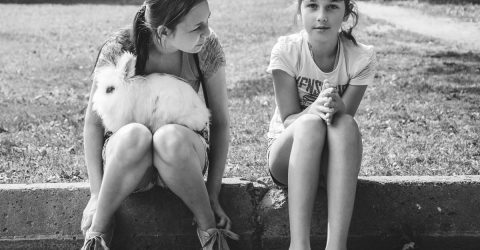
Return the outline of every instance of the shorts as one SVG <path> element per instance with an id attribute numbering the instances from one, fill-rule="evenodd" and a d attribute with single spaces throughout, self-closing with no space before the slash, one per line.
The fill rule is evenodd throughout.
<path id="1" fill-rule="evenodd" d="M 167 188 L 165 183 L 159 174 L 156 168 L 152 165 L 146 172 L 142 178 L 142 179 L 136 188 L 133 192 L 134 193 L 142 192 L 147 191 L 151 189 L 155 186 L 159 186 L 163 188 Z M 205 175 L 209 165 L 208 155 L 209 153 L 209 133 L 208 129 L 205 129 L 201 131 L 194 131 L 200 138 L 203 143 L 205 147 L 205 160 L 204 165 L 202 170 L 202 174 Z M 106 163 L 106 147 L 109 140 L 114 133 L 110 131 L 107 131 L 104 136 L 104 142 L 102 152 L 102 157 L 103 167 Z"/>
<path id="2" fill-rule="evenodd" d="M 279 181 L 273 176 L 269 167 L 268 166 L 269 160 L 269 156 L 271 148 L 275 140 L 275 138 L 267 138 L 267 166 L 268 172 L 274 184 L 281 188 L 287 188 L 287 184 L 284 184 Z"/>
<path id="3" fill-rule="evenodd" d="M 267 166 L 268 172 L 274 184 L 278 187 L 284 189 L 288 188 L 288 185 L 282 183 L 273 176 L 270 169 L 268 165 L 269 161 L 269 156 L 271 148 L 276 139 L 277 138 L 268 138 L 267 147 Z M 327 167 L 322 167 L 320 174 L 319 186 L 323 188 L 326 188 L 326 181 L 327 171 L 326 173 Z M 322 166 L 326 166 L 326 165 L 328 161 L 328 148 L 324 147 L 322 154 L 323 155 L 321 163 Z"/>

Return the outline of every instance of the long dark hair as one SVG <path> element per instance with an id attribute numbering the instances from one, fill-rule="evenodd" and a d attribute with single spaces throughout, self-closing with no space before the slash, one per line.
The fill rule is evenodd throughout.
<path id="1" fill-rule="evenodd" d="M 145 2 L 136 14 L 133 22 L 132 39 L 134 43 L 135 51 L 137 57 L 136 62 L 136 75 L 143 75 L 145 71 L 146 62 L 148 58 L 148 51 L 151 39 L 161 36 L 157 33 L 157 28 L 162 25 L 166 28 L 174 31 L 178 23 L 180 23 L 193 7 L 206 0 L 145 0 Z"/>
<path id="2" fill-rule="evenodd" d="M 358 9 L 355 1 L 353 0 L 344 0 L 345 6 L 345 12 L 344 16 L 349 18 L 347 19 L 351 19 L 352 24 L 351 25 L 351 26 L 345 29 L 345 27 L 342 27 L 341 32 L 341 34 L 351 41 L 356 45 L 357 45 L 356 39 L 354 37 L 352 33 L 353 29 L 355 28 L 358 23 L 359 14 L 358 13 Z M 298 0 L 298 4 L 297 15 L 299 15 L 301 11 L 301 4 L 304 0 Z"/>

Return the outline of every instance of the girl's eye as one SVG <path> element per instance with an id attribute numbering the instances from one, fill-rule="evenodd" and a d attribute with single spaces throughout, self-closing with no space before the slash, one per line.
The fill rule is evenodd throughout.
<path id="1" fill-rule="evenodd" d="M 319 6 L 317 4 L 311 3 L 309 4 L 307 4 L 306 7 L 309 8 L 315 9 Z"/>
<path id="2" fill-rule="evenodd" d="M 193 30 L 191 31 L 194 32 L 199 31 L 205 28 L 208 28 L 208 19 L 207 22 L 202 24 L 198 26 Z"/>
<path id="3" fill-rule="evenodd" d="M 193 30 L 191 31 L 194 32 L 201 30 L 205 25 L 206 24 L 202 24 L 198 26 Z"/>
<path id="4" fill-rule="evenodd" d="M 329 9 L 336 9 L 339 7 L 336 5 L 330 5 L 326 7 Z"/>

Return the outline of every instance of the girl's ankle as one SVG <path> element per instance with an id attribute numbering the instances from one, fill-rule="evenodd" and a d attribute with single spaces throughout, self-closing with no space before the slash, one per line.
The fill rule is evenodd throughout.
<path id="1" fill-rule="evenodd" d="M 91 226 L 88 231 L 94 232 L 105 233 L 109 232 L 111 229 L 113 225 L 113 222 L 111 222 L 107 224 L 109 225 L 104 226 L 100 226 L 93 224 Z"/>
<path id="2" fill-rule="evenodd" d="M 198 228 L 203 231 L 207 231 L 209 229 L 216 228 L 216 226 L 215 222 L 211 223 L 213 222 L 204 221 L 206 222 L 198 221 L 198 220 L 196 221 L 197 227 Z"/>
<path id="3" fill-rule="evenodd" d="M 338 246 L 328 246 L 324 249 L 327 250 L 347 250 L 347 247 L 345 246 L 341 246 L 342 245 Z"/>
<path id="4" fill-rule="evenodd" d="M 310 244 L 306 243 L 290 243 L 289 250 L 311 250 Z"/>

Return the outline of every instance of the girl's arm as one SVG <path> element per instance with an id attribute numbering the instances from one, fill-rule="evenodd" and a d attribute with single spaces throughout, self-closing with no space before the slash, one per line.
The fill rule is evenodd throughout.
<path id="1" fill-rule="evenodd" d="M 274 83 L 276 103 L 280 113 L 280 115 L 285 127 L 287 127 L 292 123 L 300 116 L 307 113 L 319 115 L 322 119 L 326 120 L 326 114 L 339 112 L 348 114 L 354 116 L 362 99 L 368 85 L 349 85 L 341 98 L 337 93 L 333 94 L 320 95 L 317 100 L 304 110 L 301 111 L 300 103 L 298 97 L 298 92 L 294 78 L 282 70 L 273 70 L 272 74 Z M 332 98 L 332 105 L 325 107 L 324 104 L 329 101 L 329 98 Z"/>
<path id="2" fill-rule="evenodd" d="M 276 103 L 280 113 L 281 118 L 285 128 L 295 121 L 298 117 L 304 114 L 315 114 L 319 116 L 323 119 L 325 119 L 325 113 L 330 112 L 329 108 L 325 107 L 323 104 L 327 101 L 326 97 L 319 96 L 316 101 L 304 110 L 302 111 L 300 106 L 300 102 L 298 96 L 298 91 L 295 79 L 284 71 L 277 69 L 272 71 Z"/>
<path id="3" fill-rule="evenodd" d="M 101 119 L 96 112 L 92 111 L 92 97 L 94 93 L 97 85 L 93 82 L 88 105 L 86 111 L 85 119 L 84 132 L 84 143 L 85 161 L 87 169 L 89 182 L 90 182 L 90 191 L 93 196 L 98 196 L 102 180 L 103 172 L 102 151 L 104 139 L 104 128 Z"/>
<path id="4" fill-rule="evenodd" d="M 222 183 L 222 180 L 225 167 L 229 144 L 230 134 L 229 125 L 229 119 L 227 103 L 227 96 L 225 70 L 224 66 L 222 66 L 216 70 L 216 72 L 205 80 L 205 84 L 207 87 L 206 95 L 208 96 L 209 106 L 212 116 L 210 128 L 210 141 L 209 168 L 206 187 L 208 192 L 211 206 L 216 216 L 219 220 L 216 226 L 230 230 L 231 228 L 231 221 L 224 211 L 219 201 L 219 195 Z"/>
<path id="5" fill-rule="evenodd" d="M 230 134 L 228 109 L 225 70 L 224 66 L 221 66 L 215 73 L 205 80 L 205 84 L 207 87 L 206 95 L 208 96 L 209 106 L 211 113 L 210 138 L 209 171 L 207 179 L 207 190 L 211 199 L 217 199 L 221 188 L 222 180 L 225 167 L 229 144 Z"/>
<path id="6" fill-rule="evenodd" d="M 319 94 L 328 98 L 324 106 L 327 106 L 330 110 L 325 114 L 325 118 L 329 121 L 337 114 L 346 114 L 354 117 L 360 103 L 362 99 L 366 89 L 368 85 L 349 85 L 341 98 L 338 93 L 331 88 L 325 90 Z"/>
<path id="7" fill-rule="evenodd" d="M 343 103 L 344 109 L 338 111 L 345 113 L 354 117 L 361 101 L 367 88 L 367 85 L 349 85 L 345 91 L 341 99 Z M 341 103 L 340 106 L 342 105 Z"/>

